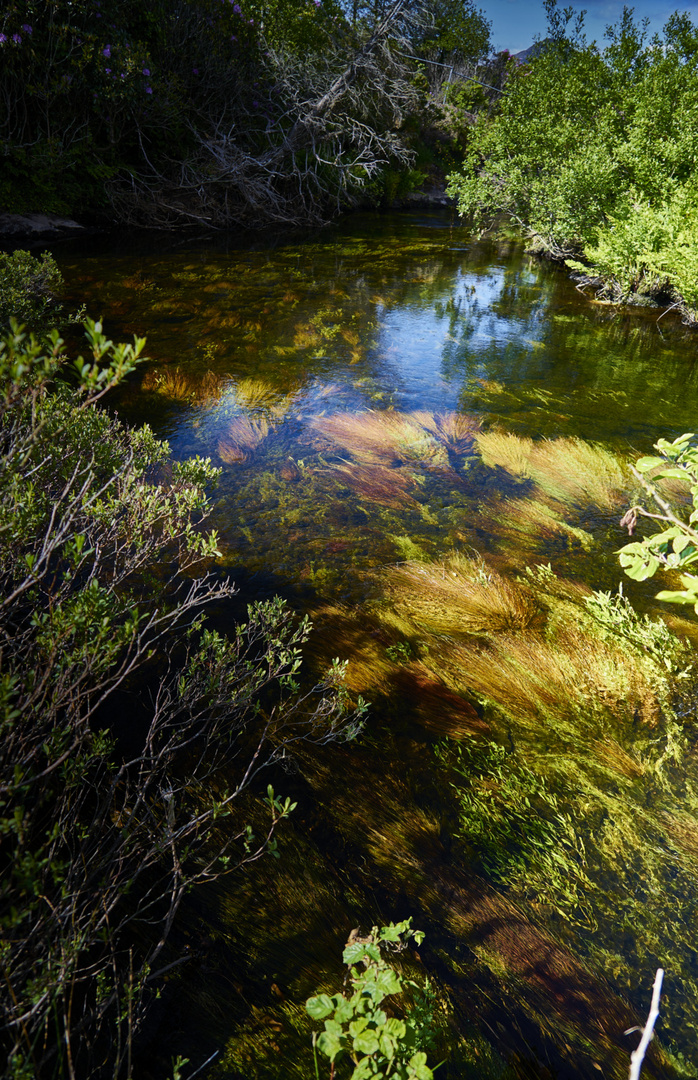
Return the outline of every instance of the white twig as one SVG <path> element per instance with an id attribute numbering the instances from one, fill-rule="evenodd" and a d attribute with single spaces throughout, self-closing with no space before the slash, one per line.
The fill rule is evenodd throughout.
<path id="1" fill-rule="evenodd" d="M 647 1021 L 642 1033 L 642 1037 L 638 1046 L 631 1054 L 631 1062 L 629 1074 L 629 1080 L 639 1080 L 642 1063 L 648 1046 L 653 1036 L 654 1026 L 659 1014 L 659 1004 L 664 971 L 660 968 L 656 972 L 650 1009 Z"/>

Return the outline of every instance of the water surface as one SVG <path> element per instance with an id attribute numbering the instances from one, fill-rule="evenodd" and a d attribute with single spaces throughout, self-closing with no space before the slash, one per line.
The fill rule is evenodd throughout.
<path id="1" fill-rule="evenodd" d="M 225 1046 L 221 1076 L 309 1075 L 302 1000 L 337 975 L 342 942 L 351 926 L 412 916 L 432 944 L 424 959 L 451 1014 L 452 1076 L 469 1075 L 625 1075 L 631 1006 L 644 1011 L 656 964 L 668 966 L 665 1042 L 690 1061 L 694 1024 L 698 786 L 693 749 L 693 691 L 672 689 L 651 666 L 647 648 L 596 634 L 586 616 L 585 590 L 618 588 L 619 517 L 633 494 L 626 463 L 657 439 L 694 429 L 698 403 L 695 340 L 670 312 L 625 311 L 589 300 L 559 270 L 528 256 L 518 242 L 475 239 L 445 212 L 431 215 L 356 215 L 325 231 L 261 240 L 170 237 L 58 249 L 55 253 L 71 290 L 114 338 L 145 334 L 150 360 L 121 393 L 117 406 L 128 420 L 149 422 L 178 456 L 209 455 L 222 467 L 211 523 L 221 535 L 221 568 L 234 574 L 246 601 L 281 591 L 319 627 L 308 663 L 347 656 L 350 689 L 375 703 L 364 737 L 353 747 L 301 752 L 300 773 L 282 779 L 301 804 L 286 837 L 286 859 L 201 901 L 207 936 L 238 970 L 234 979 L 209 957 L 228 1008 L 213 1016 L 210 978 L 191 970 L 180 992 L 202 1012 L 167 1038 L 197 1047 L 191 1028 L 208 1028 L 208 1046 Z M 645 607 L 652 589 L 627 589 Z"/>

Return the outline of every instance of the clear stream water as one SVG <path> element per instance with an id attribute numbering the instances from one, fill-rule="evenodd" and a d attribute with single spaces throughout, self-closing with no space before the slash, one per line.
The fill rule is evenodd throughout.
<path id="1" fill-rule="evenodd" d="M 634 1009 L 644 1013 L 656 964 L 668 967 L 662 1038 L 669 1054 L 647 1066 L 658 1075 L 695 1075 L 695 935 L 698 841 L 691 676 L 658 703 L 636 668 L 619 679 L 617 653 L 586 654 L 586 629 L 582 588 L 618 588 L 619 517 L 632 495 L 625 465 L 659 438 L 694 429 L 698 412 L 697 339 L 670 313 L 619 310 L 583 296 L 563 272 L 527 256 L 519 242 L 474 239 L 448 212 L 351 216 L 328 230 L 275 237 L 126 237 L 60 245 L 54 251 L 74 300 L 103 318 L 109 336 L 146 335 L 149 360 L 122 391 L 116 404 L 125 419 L 150 423 L 178 456 L 209 455 L 223 468 L 210 524 L 221 533 L 222 567 L 238 581 L 241 603 L 280 592 L 318 627 L 309 652 L 310 667 L 336 655 L 349 659 L 349 685 L 374 703 L 363 736 L 352 746 L 302 751 L 300 765 L 274 781 L 300 804 L 280 843 L 282 855 L 194 900 L 173 947 L 194 957 L 155 1013 L 153 1062 L 183 1051 L 197 1064 L 218 1049 L 211 1075 L 252 1078 L 312 1075 L 304 1001 L 314 991 L 341 986 L 341 947 L 351 927 L 411 916 L 428 934 L 420 960 L 435 982 L 444 1041 L 453 1050 L 442 1076 L 625 1076 Z M 565 587 L 540 579 L 526 600 L 505 599 L 500 622 L 472 607 L 526 574 L 525 568 L 549 564 Z M 541 684 L 554 643 L 556 692 Z M 640 606 L 653 612 L 651 589 L 627 588 Z M 676 616 L 671 626 L 682 636 L 692 628 Z M 589 459 L 578 440 L 596 446 Z"/>

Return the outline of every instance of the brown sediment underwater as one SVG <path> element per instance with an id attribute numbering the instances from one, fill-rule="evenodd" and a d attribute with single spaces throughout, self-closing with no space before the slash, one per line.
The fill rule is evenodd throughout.
<path id="1" fill-rule="evenodd" d="M 467 736 L 491 734 L 491 728 L 480 716 L 474 706 L 462 696 L 455 693 L 434 676 L 427 666 L 419 662 L 412 662 L 398 669 L 392 680 L 392 686 L 398 700 L 404 704 L 401 711 L 432 735 L 459 740 Z"/>

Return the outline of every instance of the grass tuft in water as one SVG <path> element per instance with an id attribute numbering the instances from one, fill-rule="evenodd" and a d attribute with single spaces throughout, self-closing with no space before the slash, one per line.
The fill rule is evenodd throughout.
<path id="1" fill-rule="evenodd" d="M 541 611 L 538 602 L 526 587 L 501 576 L 481 560 L 454 552 L 440 563 L 409 562 L 388 572 L 387 587 L 391 599 L 400 613 L 432 633 L 474 634 L 510 632 L 532 628 L 541 623 Z"/>
<path id="2" fill-rule="evenodd" d="M 255 418 L 241 415 L 234 418 L 229 424 L 227 432 L 219 441 L 217 445 L 217 451 L 222 460 L 228 464 L 232 464 L 249 461 L 257 447 L 265 440 L 274 429 L 272 425 L 266 417 Z"/>
<path id="3" fill-rule="evenodd" d="M 610 511 L 620 505 L 628 485 L 627 474 L 621 461 L 613 454 L 604 448 L 576 438 L 565 438 L 536 441 L 507 432 L 489 431 L 478 434 L 476 440 L 478 449 L 484 462 L 491 467 L 498 466 L 520 479 L 533 481 L 544 495 L 564 505 L 586 506 L 591 504 Z"/>

